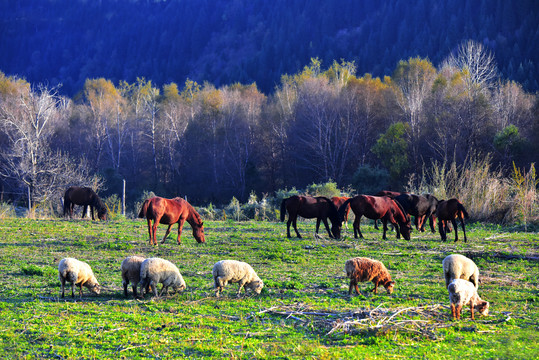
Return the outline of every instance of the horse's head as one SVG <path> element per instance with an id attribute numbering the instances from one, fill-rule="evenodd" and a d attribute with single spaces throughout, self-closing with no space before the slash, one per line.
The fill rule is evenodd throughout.
<path id="1" fill-rule="evenodd" d="M 108 208 L 105 207 L 101 208 L 98 212 L 98 218 L 101 220 L 106 220 L 107 218 L 107 209 Z"/>
<path id="2" fill-rule="evenodd" d="M 331 229 L 331 231 L 335 238 L 338 239 L 341 237 L 341 225 L 336 223 L 333 223 Z"/>
<path id="3" fill-rule="evenodd" d="M 406 216 L 406 221 L 402 223 L 399 224 L 400 231 L 406 241 L 411 239 L 411 232 L 412 230 L 410 218 L 409 216 Z"/>
<path id="4" fill-rule="evenodd" d="M 200 224 L 195 226 L 192 226 L 193 231 L 193 235 L 197 242 L 200 243 L 205 243 L 205 236 L 203 226 L 203 222 L 200 222 Z"/>

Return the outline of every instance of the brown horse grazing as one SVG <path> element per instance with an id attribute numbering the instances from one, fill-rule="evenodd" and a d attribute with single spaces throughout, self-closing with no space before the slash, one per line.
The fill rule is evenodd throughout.
<path id="1" fill-rule="evenodd" d="M 88 205 L 90 209 L 92 220 L 95 220 L 94 215 L 94 207 L 96 210 L 98 219 L 102 220 L 106 220 L 107 209 L 105 205 L 98 196 L 91 188 L 85 187 L 69 187 L 64 194 L 64 216 L 69 215 L 72 219 L 73 215 L 74 205 L 79 205 L 83 206 L 82 219 L 86 216 Z"/>
<path id="2" fill-rule="evenodd" d="M 337 209 L 339 209 L 342 204 L 347 200 L 350 198 L 348 197 L 339 197 L 335 196 L 331 198 L 332 203 L 333 202 Z M 350 206 L 348 205 L 346 208 L 344 215 L 345 228 L 346 227 L 347 229 L 348 218 L 350 210 Z"/>
<path id="3" fill-rule="evenodd" d="M 393 199 L 398 196 L 403 194 L 407 194 L 407 192 L 399 192 L 386 190 L 382 190 L 373 195 L 376 196 L 387 196 Z M 374 221 L 374 228 L 377 230 L 379 230 L 377 220 L 376 218 Z"/>
<path id="4" fill-rule="evenodd" d="M 358 239 L 358 233 L 361 238 L 364 238 L 360 229 L 360 221 L 362 216 L 372 219 L 382 219 L 383 225 L 383 239 L 386 239 L 387 223 L 388 221 L 394 225 L 396 232 L 396 236 L 399 240 L 401 232 L 405 240 L 410 240 L 411 224 L 410 218 L 399 203 L 392 199 L 386 196 L 377 196 L 359 195 L 346 201 L 339 209 L 339 217 L 343 218 L 345 207 L 349 204 L 355 215 L 355 219 L 353 224 L 354 232 L 354 237 Z"/>
<path id="5" fill-rule="evenodd" d="M 146 217 L 148 225 L 148 230 L 150 237 L 149 243 L 157 246 L 156 235 L 157 225 L 160 223 L 169 225 L 165 235 L 161 243 L 164 243 L 171 230 L 173 224 L 178 223 L 178 232 L 177 243 L 181 245 L 181 235 L 184 222 L 187 221 L 192 227 L 194 237 L 198 243 L 205 243 L 205 238 L 203 224 L 200 216 L 192 206 L 185 200 L 179 197 L 173 199 L 169 199 L 156 196 L 146 200 L 143 204 L 137 217 L 142 218 Z"/>
<path id="6" fill-rule="evenodd" d="M 298 196 L 296 195 L 282 200 L 280 218 L 281 222 L 284 222 L 286 212 L 288 211 L 289 218 L 287 222 L 287 237 L 290 238 L 290 224 L 293 224 L 294 229 L 298 238 L 302 238 L 297 229 L 297 219 L 298 215 L 304 218 L 316 218 L 316 234 L 318 233 L 321 220 L 323 222 L 330 238 L 340 238 L 341 226 L 342 221 L 340 220 L 336 206 L 333 203 L 329 198 L 320 196 L 319 197 L 303 196 Z M 329 218 L 332 224 L 331 231 L 330 230 L 327 220 Z"/>
<path id="7" fill-rule="evenodd" d="M 438 226 L 440 235 L 442 240 L 446 242 L 447 236 L 448 221 L 452 222 L 455 233 L 455 242 L 458 241 L 458 232 L 457 227 L 456 218 L 460 219 L 461 224 L 464 235 L 464 241 L 467 242 L 465 227 L 464 218 L 468 219 L 469 216 L 465 209 L 463 205 L 458 199 L 453 198 L 448 200 L 443 200 L 439 202 L 437 208 L 436 212 L 436 216 L 438 219 Z"/>

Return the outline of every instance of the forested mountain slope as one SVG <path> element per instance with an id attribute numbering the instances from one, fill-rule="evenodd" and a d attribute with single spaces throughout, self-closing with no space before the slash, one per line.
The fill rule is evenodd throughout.
<path id="1" fill-rule="evenodd" d="M 22 76 L 32 83 L 63 84 L 62 92 L 70 96 L 79 91 L 87 78 L 105 77 L 116 83 L 120 80 L 131 82 L 142 76 L 158 85 L 173 82 L 183 83 L 187 77 L 199 82 L 208 81 L 218 86 L 239 82 L 256 84 L 265 93 L 272 92 L 283 74 L 297 73 L 314 57 L 319 57 L 326 66 L 337 60 L 355 61 L 359 73 L 371 73 L 375 76 L 391 75 L 399 60 L 415 56 L 426 57 L 436 66 L 465 39 L 477 40 L 494 52 L 502 77 L 520 82 L 527 91 L 539 90 L 539 8 L 534 0 L 511 1 L 472 0 L 448 1 L 404 0 L 276 0 L 272 1 L 252 0 L 87 1 L 83 0 L 0 0 L 0 70 L 9 75 Z"/>

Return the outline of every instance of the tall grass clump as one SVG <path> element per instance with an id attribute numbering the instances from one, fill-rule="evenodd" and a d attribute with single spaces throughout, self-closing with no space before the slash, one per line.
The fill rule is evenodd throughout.
<path id="1" fill-rule="evenodd" d="M 408 185 L 407 191 L 415 193 L 431 193 L 439 199 L 457 198 L 463 203 L 473 219 L 477 221 L 489 221 L 500 222 L 504 221 L 512 206 L 512 195 L 509 179 L 505 178 L 501 170 L 492 168 L 490 154 L 483 157 L 474 154 L 466 159 L 464 163 L 459 167 L 454 160 L 450 165 L 446 162 L 440 163 L 436 161 L 432 163 L 431 167 L 423 170 L 417 186 Z"/>
<path id="2" fill-rule="evenodd" d="M 538 193 L 537 188 L 539 181 L 537 178 L 534 163 L 531 164 L 528 172 L 522 172 L 513 162 L 513 171 L 510 183 L 510 188 L 512 192 L 512 205 L 508 217 L 514 222 L 523 224 L 526 231 L 527 231 L 527 227 L 530 222 L 537 222 L 539 219 Z"/>
<path id="3" fill-rule="evenodd" d="M 1 204 L 0 202 L 0 219 L 4 219 L 17 217 L 16 216 L 16 214 L 14 206 L 7 203 L 2 202 Z"/>

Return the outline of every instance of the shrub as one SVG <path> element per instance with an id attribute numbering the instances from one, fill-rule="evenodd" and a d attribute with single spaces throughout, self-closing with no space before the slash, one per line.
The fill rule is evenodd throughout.
<path id="1" fill-rule="evenodd" d="M 0 203 L 0 219 L 12 218 L 16 217 L 15 207 L 7 203 Z"/>
<path id="2" fill-rule="evenodd" d="M 336 196 L 341 196 L 341 191 L 337 188 L 337 184 L 331 180 L 327 182 L 322 184 L 316 184 L 314 183 L 308 186 L 306 192 L 308 195 L 315 196 L 324 196 L 330 198 Z"/>
<path id="3" fill-rule="evenodd" d="M 368 165 L 359 166 L 353 176 L 352 185 L 356 190 L 360 194 L 374 194 L 383 189 L 387 188 L 390 180 L 389 172 L 385 169 L 377 167 L 372 167 Z"/>

